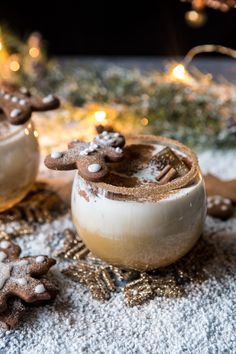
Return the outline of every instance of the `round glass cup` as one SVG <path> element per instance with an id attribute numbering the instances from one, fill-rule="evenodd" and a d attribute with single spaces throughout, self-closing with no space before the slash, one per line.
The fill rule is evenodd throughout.
<path id="1" fill-rule="evenodd" d="M 144 135 L 132 137 L 128 140 L 128 144 L 149 144 L 161 146 L 169 146 L 186 159 L 190 168 L 187 174 L 163 185 L 153 184 L 146 184 L 135 187 L 120 186 L 103 182 L 96 183 L 86 181 L 76 173 L 74 180 L 72 192 L 72 215 L 75 226 L 79 234 L 92 253 L 111 264 L 129 269 L 150 270 L 169 265 L 185 255 L 194 245 L 202 233 L 206 212 L 206 196 L 204 183 L 196 156 L 192 150 L 175 140 L 156 136 Z"/>
<path id="2" fill-rule="evenodd" d="M 27 123 L 16 128 L 8 134 L 0 137 L 0 212 L 10 208 L 24 198 L 31 188 L 35 181 L 37 175 L 39 163 L 39 145 L 34 133 L 35 131 L 32 122 L 27 122 Z"/>

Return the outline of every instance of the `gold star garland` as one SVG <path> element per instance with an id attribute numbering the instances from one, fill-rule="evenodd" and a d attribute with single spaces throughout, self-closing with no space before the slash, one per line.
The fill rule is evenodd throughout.
<path id="1" fill-rule="evenodd" d="M 98 300 L 103 301 L 110 299 L 112 291 L 113 293 L 116 289 L 115 283 L 113 281 L 109 272 L 109 267 L 106 268 L 102 267 L 94 266 L 84 262 L 79 262 L 70 266 L 66 269 L 61 272 L 66 275 L 70 277 L 73 281 L 78 281 L 89 289 L 91 293 L 92 297 Z"/>
<path id="2" fill-rule="evenodd" d="M 90 252 L 81 239 L 77 233 L 70 229 L 65 229 L 63 233 L 64 235 L 64 244 L 63 248 L 56 252 L 56 256 L 63 257 L 67 259 L 71 259 L 76 260 L 84 259 L 89 252 Z"/>

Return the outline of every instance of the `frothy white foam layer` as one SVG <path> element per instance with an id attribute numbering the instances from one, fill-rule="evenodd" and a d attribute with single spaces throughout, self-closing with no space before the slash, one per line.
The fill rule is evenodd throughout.
<path id="1" fill-rule="evenodd" d="M 131 174 L 129 172 L 128 176 L 126 173 L 118 173 L 115 170 L 115 174 L 122 176 L 136 177 L 141 183 L 156 182 L 157 182 L 156 178 L 158 177 L 161 172 L 158 166 L 155 162 L 156 161 L 150 161 L 147 166 L 147 167 L 140 169 L 137 171 Z M 153 149 L 152 153 L 150 157 L 149 156 L 150 160 L 157 154 L 166 147 L 166 146 L 159 144 L 144 144 L 144 146 L 147 145 L 152 147 Z M 175 148 L 171 147 L 171 150 L 177 154 L 177 155 L 182 157 L 186 157 L 186 155 L 184 154 L 179 150 Z M 111 168 L 112 170 L 112 166 L 111 164 Z"/>
<path id="2" fill-rule="evenodd" d="M 156 182 L 156 178 L 160 173 L 160 172 L 155 164 L 148 164 L 147 168 L 142 169 L 137 171 L 136 173 L 132 174 L 132 176 L 137 178 L 141 181 Z M 156 155 L 157 153 L 161 151 L 164 147 L 163 145 L 153 145 L 151 144 L 154 148 L 152 156 Z"/>

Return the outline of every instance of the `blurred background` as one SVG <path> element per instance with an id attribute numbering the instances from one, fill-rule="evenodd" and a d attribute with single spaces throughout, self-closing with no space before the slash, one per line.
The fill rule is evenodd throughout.
<path id="1" fill-rule="evenodd" d="M 236 97 L 235 93 L 236 73 L 235 59 L 236 55 L 236 0 L 180 0 L 112 1 L 101 0 L 97 1 L 85 0 L 58 2 L 41 1 L 36 3 L 21 2 L 12 0 L 10 4 L 2 1 L 0 7 L 0 79 L 31 88 L 38 94 L 44 96 L 54 91 L 64 100 L 60 113 L 49 113 L 50 118 L 47 125 L 39 116 L 35 118 L 42 145 L 46 150 L 78 138 L 78 130 L 83 134 L 80 138 L 87 138 L 95 133 L 94 126 L 99 123 L 110 124 L 119 130 L 129 132 L 145 132 L 172 137 L 194 147 L 213 146 L 235 146 L 236 126 Z"/>
<path id="2" fill-rule="evenodd" d="M 104 0 L 96 1 L 89 0 L 69 1 L 63 2 L 51 3 L 49 7 L 47 2 L 43 1 L 30 5 L 25 1 L 16 1 L 12 0 L 10 5 L 5 1 L 1 1 L 0 10 L 0 23 L 6 25 L 17 34 L 21 36 L 26 36 L 33 31 L 39 31 L 47 41 L 49 53 L 53 55 L 103 55 L 107 56 L 128 55 L 140 55 L 144 56 L 155 55 L 171 56 L 176 55 L 184 55 L 193 46 L 205 43 L 215 43 L 236 48 L 236 9 L 227 12 L 217 11 L 208 7 L 202 13 L 198 14 L 191 12 L 191 4 L 177 0 L 167 0 L 163 1 L 151 0 L 131 2 L 120 0 L 108 1 Z"/>

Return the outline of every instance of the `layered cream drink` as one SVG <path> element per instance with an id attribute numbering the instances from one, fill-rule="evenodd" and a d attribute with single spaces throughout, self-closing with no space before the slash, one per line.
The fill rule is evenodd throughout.
<path id="1" fill-rule="evenodd" d="M 38 169 L 39 161 L 39 148 L 37 140 L 34 134 L 34 128 L 32 123 L 28 122 L 20 126 L 12 125 L 7 120 L 0 120 L 0 212 L 11 207 L 25 196 L 32 186 L 35 181 Z"/>
<path id="2" fill-rule="evenodd" d="M 119 145 L 113 135 L 113 142 L 109 135 L 114 133 L 103 132 L 89 145 L 82 145 L 78 142 L 71 145 L 68 153 L 61 152 L 53 153 L 54 161 L 62 159 L 64 154 L 63 167 L 73 167 L 71 162 L 76 161 L 77 171 L 75 176 L 72 193 L 72 214 L 74 223 L 80 235 L 92 253 L 109 263 L 126 268 L 131 268 L 141 270 L 153 269 L 171 264 L 187 253 L 197 241 L 202 232 L 206 211 L 206 200 L 204 184 L 195 154 L 187 147 L 174 140 L 153 136 L 137 136 L 129 139 L 125 147 Z M 117 150 L 117 159 L 108 155 L 99 155 L 102 149 L 107 148 L 105 137 L 112 150 Z M 46 160 L 46 164 L 52 168 L 52 162 Z M 62 163 L 57 163 L 57 168 L 62 168 Z M 98 178 L 92 178 L 94 173 Z M 118 159 L 118 154 L 123 155 Z"/>
<path id="3" fill-rule="evenodd" d="M 43 111 L 53 109 L 59 107 L 59 100 L 55 97 L 51 95 L 41 98 L 37 96 L 31 95 L 30 91 L 23 87 L 17 87 L 11 84 L 4 83 L 0 85 L 0 212 L 5 210 L 11 207 L 25 196 L 32 186 L 35 181 L 38 169 L 39 161 L 39 148 L 36 133 L 33 124 L 30 119 L 33 111 Z"/>

